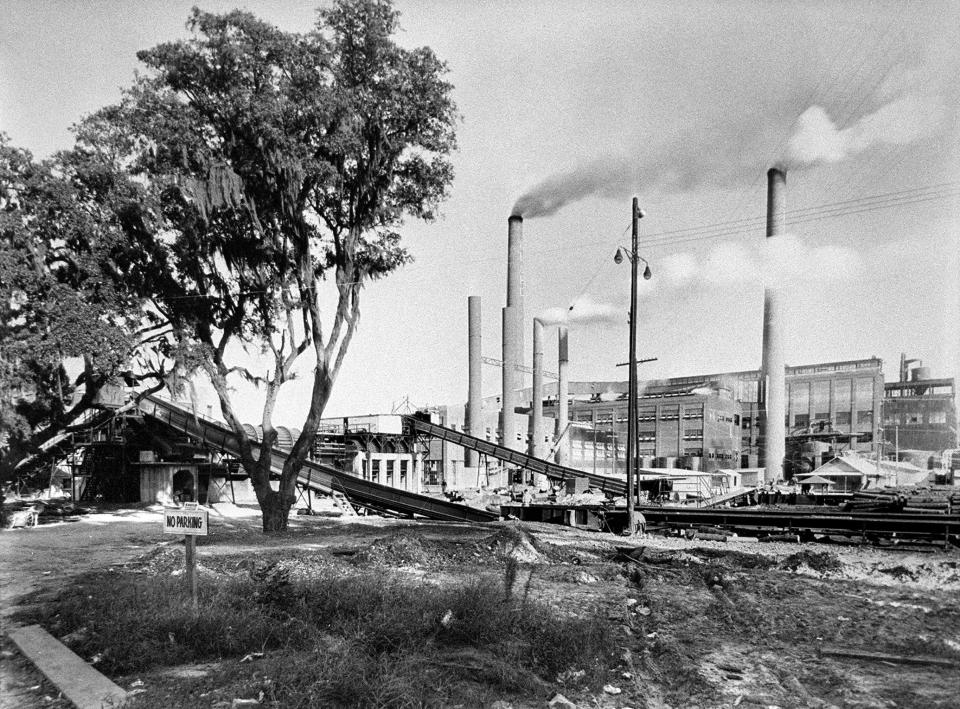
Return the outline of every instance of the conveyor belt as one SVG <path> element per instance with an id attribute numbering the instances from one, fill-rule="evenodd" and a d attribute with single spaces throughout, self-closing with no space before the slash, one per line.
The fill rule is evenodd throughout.
<path id="1" fill-rule="evenodd" d="M 306 459 L 298 476 L 297 484 L 322 493 L 341 492 L 352 502 L 372 509 L 418 515 L 436 520 L 481 522 L 495 520 L 498 516 L 486 511 L 394 488 L 363 479 L 329 466 Z M 150 395 L 141 402 L 140 409 L 144 415 L 176 430 L 199 438 L 206 444 L 222 452 L 235 456 L 239 456 L 239 446 L 233 431 L 223 424 L 198 417 L 192 413 L 172 403 Z M 274 473 L 279 475 L 288 454 L 275 447 L 271 452 L 272 457 L 271 466 Z M 255 449 L 259 451 L 259 445 L 251 442 Z"/>
<path id="2" fill-rule="evenodd" d="M 561 481 L 580 477 L 588 479 L 592 487 L 617 495 L 625 495 L 626 485 L 624 480 L 596 474 L 555 464 L 458 431 L 425 421 L 414 416 L 404 416 L 404 421 L 412 430 L 447 441 L 492 457 L 507 463 L 513 464 L 555 480 Z"/>

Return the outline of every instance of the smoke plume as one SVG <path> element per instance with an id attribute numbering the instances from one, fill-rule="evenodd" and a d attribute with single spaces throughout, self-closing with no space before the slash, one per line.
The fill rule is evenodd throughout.
<path id="1" fill-rule="evenodd" d="M 547 309 L 536 316 L 536 319 L 546 326 L 565 325 L 570 327 L 580 325 L 623 322 L 627 316 L 623 310 L 610 304 L 595 302 L 587 296 L 583 296 L 575 300 L 568 308 L 555 307 Z"/>
<path id="2" fill-rule="evenodd" d="M 787 157 L 791 164 L 802 165 L 836 162 L 878 145 L 906 145 L 934 132 L 944 119 L 944 109 L 938 99 L 913 93 L 907 93 L 889 102 L 873 112 L 862 117 L 847 128 L 839 129 L 824 108 L 815 105 L 807 109 L 797 120 L 795 130 L 789 142 Z"/>
<path id="3" fill-rule="evenodd" d="M 756 162 L 751 156 L 751 150 L 759 140 L 757 127 L 739 124 L 682 130 L 675 140 L 658 146 L 643 146 L 631 155 L 608 155 L 546 178 L 523 193 L 512 208 L 512 215 L 533 218 L 553 215 L 567 205 L 592 197 L 611 199 L 627 198 L 640 191 L 686 192 L 703 185 L 728 187 L 732 184 L 747 184 L 756 172 Z"/>
<path id="4" fill-rule="evenodd" d="M 760 248 L 748 248 L 744 243 L 726 242 L 716 245 L 704 255 L 684 253 L 670 255 L 658 260 L 656 281 L 670 288 L 681 288 L 700 283 L 717 286 L 757 282 L 759 274 L 770 285 L 789 285 L 823 283 L 849 280 L 858 276 L 863 266 L 860 256 L 850 248 L 831 245 L 811 246 L 794 236 L 785 234 L 773 239 L 765 240 Z"/>

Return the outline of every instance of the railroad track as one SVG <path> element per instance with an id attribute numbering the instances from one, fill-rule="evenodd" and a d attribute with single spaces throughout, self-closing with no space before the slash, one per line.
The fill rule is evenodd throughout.
<path id="1" fill-rule="evenodd" d="M 641 506 L 641 510 L 649 524 L 681 529 L 699 526 L 708 526 L 737 531 L 797 534 L 857 535 L 869 539 L 897 539 L 907 541 L 941 542 L 960 546 L 960 515 L 945 515 L 890 513 L 860 513 L 852 512 L 778 509 L 770 510 L 737 508 L 720 510 L 699 508 L 695 509 L 652 506 Z"/>

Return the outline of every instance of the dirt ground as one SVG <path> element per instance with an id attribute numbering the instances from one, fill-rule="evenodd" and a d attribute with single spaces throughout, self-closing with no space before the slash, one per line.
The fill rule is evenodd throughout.
<path id="1" fill-rule="evenodd" d="M 690 541 L 670 536 L 632 539 L 541 524 L 459 524 L 379 518 L 296 517 L 285 535 L 266 538 L 259 532 L 259 516 L 252 510 L 227 506 L 210 518 L 211 534 L 198 544 L 199 567 L 212 578 L 229 571 L 236 558 L 280 558 L 295 574 L 309 574 L 313 564 L 345 563 L 380 566 L 435 584 L 495 571 L 507 555 L 522 565 L 518 583 L 533 597 L 568 613 L 598 607 L 617 623 L 621 664 L 610 677 L 609 691 L 590 695 L 577 689 L 576 676 L 558 678 L 557 688 L 581 707 L 960 707 L 960 553 L 923 553 L 814 544 Z M 64 522 L 0 532 L 0 593 L 5 628 L 12 612 L 33 591 L 60 587 L 80 572 L 117 567 L 157 574 L 182 574 L 182 543 L 161 533 L 160 508 L 107 510 Z M 66 705 L 4 642 L 0 670 L 0 706 L 29 708 Z M 114 678 L 120 685 L 160 692 L 173 667 L 150 676 Z M 898 656 L 894 661 L 868 653 Z M 629 559 L 620 552 L 632 547 Z"/>

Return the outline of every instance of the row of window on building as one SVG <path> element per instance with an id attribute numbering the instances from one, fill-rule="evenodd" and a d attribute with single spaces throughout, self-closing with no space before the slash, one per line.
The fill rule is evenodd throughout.
<path id="1" fill-rule="evenodd" d="M 394 485 L 395 472 L 399 469 L 399 479 L 400 487 L 406 487 L 411 460 L 407 459 L 387 459 L 373 458 L 369 460 L 364 457 L 361 461 L 361 477 L 365 480 L 369 480 L 373 482 L 390 486 Z"/>
<path id="2" fill-rule="evenodd" d="M 884 415 L 884 426 L 899 425 L 940 424 L 948 424 L 947 411 L 940 410 L 938 411 L 928 411 L 925 415 L 915 412 Z"/>

